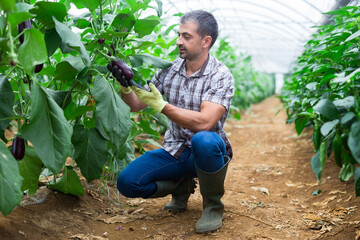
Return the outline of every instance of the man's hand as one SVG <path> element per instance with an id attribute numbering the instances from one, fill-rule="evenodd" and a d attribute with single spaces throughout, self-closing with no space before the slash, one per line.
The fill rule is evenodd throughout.
<path id="1" fill-rule="evenodd" d="M 107 69 L 112 73 L 112 75 L 120 84 L 121 91 L 125 94 L 128 94 L 132 92 L 132 89 L 131 89 L 129 84 L 121 70 L 115 65 L 112 65 L 112 63 L 110 63 L 107 65 Z"/>
<path id="2" fill-rule="evenodd" d="M 148 84 L 151 91 L 147 91 L 134 86 L 129 87 L 134 91 L 140 101 L 145 104 L 155 109 L 156 111 L 161 112 L 167 103 L 168 102 L 164 101 L 162 96 L 158 90 L 155 86 L 151 81 L 148 81 Z"/>

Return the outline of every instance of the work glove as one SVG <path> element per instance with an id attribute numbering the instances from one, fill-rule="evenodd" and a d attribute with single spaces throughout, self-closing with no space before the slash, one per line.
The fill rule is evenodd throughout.
<path id="1" fill-rule="evenodd" d="M 120 87 L 121 91 L 125 94 L 129 94 L 133 91 L 132 90 L 128 81 L 126 80 L 124 75 L 120 69 L 116 66 L 112 65 L 112 63 L 108 63 L 107 68 L 112 74 L 113 77 L 120 83 Z"/>
<path id="2" fill-rule="evenodd" d="M 168 102 L 164 101 L 162 96 L 161 94 L 155 86 L 149 79 L 147 82 L 150 89 L 150 91 L 144 90 L 143 88 L 135 87 L 137 86 L 132 86 L 130 87 L 134 92 L 137 96 L 140 101 L 147 105 L 152 107 L 153 108 L 157 111 L 161 113 L 163 109 Z"/>

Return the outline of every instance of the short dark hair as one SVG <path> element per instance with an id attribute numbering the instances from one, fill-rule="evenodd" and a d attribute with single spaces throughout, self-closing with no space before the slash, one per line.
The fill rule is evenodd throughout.
<path id="1" fill-rule="evenodd" d="M 218 36 L 218 24 L 214 16 L 210 13 L 206 11 L 202 10 L 197 10 L 186 13 L 182 16 L 180 20 L 180 24 L 187 23 L 185 22 L 191 21 L 196 22 L 198 26 L 196 32 L 202 37 L 204 37 L 208 35 L 211 36 L 212 40 L 210 47 L 211 48 L 215 42 Z"/>

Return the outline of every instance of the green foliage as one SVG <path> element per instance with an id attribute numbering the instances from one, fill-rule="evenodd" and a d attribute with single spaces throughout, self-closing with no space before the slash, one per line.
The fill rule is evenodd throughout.
<path id="1" fill-rule="evenodd" d="M 232 110 L 239 111 L 248 108 L 252 103 L 257 103 L 274 94 L 275 88 L 275 81 L 273 76 L 268 74 L 261 73 L 255 70 L 253 66 L 251 61 L 251 57 L 244 54 L 237 54 L 236 49 L 232 47 L 226 39 L 219 39 L 219 43 L 215 44 L 213 52 L 218 60 L 225 64 L 228 67 L 234 78 L 235 82 L 234 96 L 232 100 Z M 237 116 L 238 120 L 241 116 Z"/>
<path id="2" fill-rule="evenodd" d="M 130 162 L 134 159 L 134 143 L 140 147 L 148 143 L 157 144 L 151 137 L 158 139 L 168 122 L 155 124 L 155 120 L 163 119 L 161 115 L 155 114 L 148 109 L 138 115 L 145 121 L 138 121 L 134 115 L 130 115 L 129 109 L 119 96 L 120 88 L 105 66 L 117 57 L 131 66 L 134 73 L 134 80 L 139 82 L 151 78 L 157 69 L 168 67 L 176 55 L 174 40 L 176 36 L 170 37 L 173 26 L 166 28 L 162 18 L 162 1 L 138 0 L 124 1 L 70 0 L 54 2 L 40 1 L 24 1 L 5 0 L 0 3 L 1 10 L 0 23 L 0 139 L 0 183 L 0 211 L 6 216 L 20 202 L 23 190 L 33 195 L 37 189 L 40 172 L 50 170 L 56 180 L 58 175 L 62 174 L 61 178 L 47 185 L 53 189 L 75 195 L 83 195 L 84 191 L 76 170 L 80 170 L 82 175 L 89 181 L 104 177 L 104 168 L 109 169 L 111 174 L 117 174 Z M 25 138 L 26 146 L 26 154 L 23 160 L 18 164 L 4 144 L 12 141 L 3 135 L 8 128 Z M 70 3 L 88 11 L 78 16 L 69 16 Z M 32 26 L 18 33 L 17 25 L 29 19 Z M 73 167 L 65 165 L 66 159 L 70 157 L 77 162 Z M 138 138 L 140 134 L 147 136 L 141 142 Z M 40 72 L 34 70 L 40 65 L 43 66 Z M 24 38 L 22 44 L 19 39 L 22 34 Z M 152 119 L 148 123 L 145 119 Z"/>
<path id="3" fill-rule="evenodd" d="M 280 97 L 284 103 L 288 116 L 288 123 L 294 123 L 299 135 L 305 126 L 313 126 L 313 143 L 317 152 L 310 162 L 318 180 L 320 181 L 323 168 L 324 158 L 329 157 L 333 151 L 336 163 L 341 169 L 338 177 L 345 182 L 355 175 L 355 190 L 358 197 L 360 187 L 359 172 L 356 168 L 360 161 L 360 105 L 359 92 L 360 82 L 359 39 L 360 35 L 358 22 L 360 14 L 360 7 L 345 7 L 327 14 L 333 15 L 332 24 L 318 27 L 318 30 L 311 40 L 306 43 L 304 53 L 299 58 L 294 72 L 286 81 Z M 308 123 L 304 124 L 304 116 L 308 119 Z"/>
<path id="4" fill-rule="evenodd" d="M 0 151 L 1 155 L 0 168 L 0 198 L 1 202 L 0 207 L 0 211 L 6 216 L 19 204 L 23 195 L 22 190 L 21 192 L 21 187 L 23 180 L 19 173 L 19 169 L 18 164 L 14 158 L 11 154 L 7 149 L 4 143 L 0 141 Z"/>

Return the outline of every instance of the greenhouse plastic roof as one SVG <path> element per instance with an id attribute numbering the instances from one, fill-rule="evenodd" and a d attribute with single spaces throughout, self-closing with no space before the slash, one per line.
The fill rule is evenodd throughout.
<path id="1" fill-rule="evenodd" d="M 317 29 L 313 27 L 325 24 L 329 15 L 322 14 L 346 5 L 358 5 L 360 0 L 317 0 L 315 1 L 309 0 L 214 0 L 163 0 L 163 10 L 168 17 L 177 13 L 185 13 L 192 10 L 202 9 L 213 13 L 218 21 L 219 27 L 219 38 L 227 37 L 230 45 L 236 48 L 239 52 L 249 54 L 252 58 L 254 68 L 262 72 L 273 73 L 286 73 L 291 72 L 293 66 L 298 56 L 300 56 L 306 43 Z"/>

